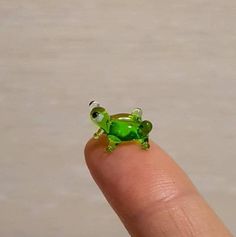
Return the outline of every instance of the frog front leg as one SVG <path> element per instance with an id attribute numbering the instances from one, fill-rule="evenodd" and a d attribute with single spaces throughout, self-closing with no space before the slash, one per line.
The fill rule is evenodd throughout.
<path id="1" fill-rule="evenodd" d="M 108 138 L 109 143 L 106 149 L 107 152 L 112 152 L 116 147 L 120 142 L 121 144 L 121 140 L 117 137 L 113 135 L 109 135 L 107 136 Z"/>
<path id="2" fill-rule="evenodd" d="M 104 130 L 100 128 L 101 129 L 97 129 L 99 130 L 95 133 L 94 132 L 93 138 L 96 139 L 97 139 L 103 134 Z"/>

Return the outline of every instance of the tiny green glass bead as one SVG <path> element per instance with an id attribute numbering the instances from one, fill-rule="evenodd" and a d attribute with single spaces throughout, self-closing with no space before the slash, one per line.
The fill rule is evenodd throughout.
<path id="1" fill-rule="evenodd" d="M 134 109 L 131 113 L 121 113 L 113 115 L 109 115 L 105 108 L 101 107 L 96 101 L 92 101 L 88 104 L 91 106 L 90 119 L 99 127 L 98 131 L 94 134 L 93 138 L 97 139 L 103 134 L 107 135 L 109 143 L 106 149 L 108 152 L 112 152 L 120 143 L 130 141 L 136 141 L 140 144 L 142 149 L 146 150 L 150 147 L 149 142 L 149 134 L 152 129 L 152 123 L 147 120 L 142 121 L 142 110 L 139 108 Z"/>

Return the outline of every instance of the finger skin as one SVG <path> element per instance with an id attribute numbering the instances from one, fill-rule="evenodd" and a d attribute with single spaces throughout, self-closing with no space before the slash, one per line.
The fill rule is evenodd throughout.
<path id="1" fill-rule="evenodd" d="M 184 172 L 178 166 L 161 148 L 152 142 L 150 149 L 146 151 L 142 150 L 136 143 L 128 143 L 120 145 L 111 153 L 108 153 L 104 150 L 108 143 L 104 135 L 99 140 L 91 139 L 87 144 L 85 150 L 86 161 L 89 169 L 95 181 L 102 191 L 110 204 L 116 212 L 124 224 L 131 236 L 138 237 L 184 237 L 191 236 L 224 237 L 232 236 L 223 224 L 205 202 Z"/>

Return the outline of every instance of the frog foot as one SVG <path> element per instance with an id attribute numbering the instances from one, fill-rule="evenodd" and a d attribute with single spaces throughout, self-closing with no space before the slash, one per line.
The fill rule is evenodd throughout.
<path id="1" fill-rule="evenodd" d="M 99 138 L 103 133 L 104 131 L 101 129 L 99 129 L 95 134 L 94 132 L 93 138 L 95 139 L 99 139 Z"/>
<path id="2" fill-rule="evenodd" d="M 93 138 L 97 140 L 98 138 L 99 140 L 99 135 L 96 133 L 94 133 Z"/>
<path id="3" fill-rule="evenodd" d="M 108 135 L 109 144 L 108 145 L 106 149 L 107 152 L 111 152 L 116 148 L 119 143 L 121 143 L 121 140 L 115 136 L 113 135 Z"/>
<path id="4" fill-rule="evenodd" d="M 108 145 L 106 149 L 107 152 L 111 153 L 116 147 L 116 145 Z"/>
<path id="5" fill-rule="evenodd" d="M 144 150 L 146 150 L 150 148 L 150 144 L 147 142 L 145 142 L 141 144 L 141 148 Z"/>
<path id="6" fill-rule="evenodd" d="M 141 148 L 144 150 L 146 150 L 150 148 L 149 140 L 146 136 L 146 138 L 140 140 Z"/>

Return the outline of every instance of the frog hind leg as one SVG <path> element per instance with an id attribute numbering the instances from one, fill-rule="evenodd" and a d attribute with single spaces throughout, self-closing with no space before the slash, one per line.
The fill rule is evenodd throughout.
<path id="1" fill-rule="evenodd" d="M 141 143 L 141 148 L 144 150 L 146 150 L 150 148 L 149 139 L 148 137 L 143 137 L 145 138 L 139 139 L 140 145 Z"/>
<path id="2" fill-rule="evenodd" d="M 108 135 L 108 139 L 109 143 L 106 149 L 107 152 L 111 152 L 116 148 L 119 143 L 121 143 L 121 140 L 117 137 L 113 135 Z"/>
<path id="3" fill-rule="evenodd" d="M 138 133 L 140 138 L 139 140 L 141 144 L 141 148 L 145 150 L 146 150 L 150 147 L 148 135 L 152 129 L 152 123 L 150 121 L 144 120 L 144 122 L 143 120 L 139 126 L 138 131 Z"/>
<path id="4" fill-rule="evenodd" d="M 138 133 L 141 138 L 143 137 L 147 137 L 150 132 L 152 129 L 152 123 L 150 121 L 146 120 L 144 120 L 144 122 L 143 120 L 139 126 L 138 131 Z"/>

